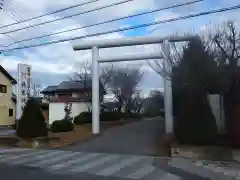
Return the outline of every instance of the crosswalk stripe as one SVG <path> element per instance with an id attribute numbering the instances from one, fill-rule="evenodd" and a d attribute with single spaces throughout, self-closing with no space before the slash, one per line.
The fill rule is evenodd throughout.
<path id="1" fill-rule="evenodd" d="M 86 161 L 90 159 L 94 158 L 102 154 L 96 153 L 83 153 L 81 157 L 79 158 L 73 159 L 66 162 L 67 163 L 58 164 L 48 167 L 53 170 L 59 170 L 63 168 L 68 168 L 68 167 L 81 162 Z"/>
<path id="2" fill-rule="evenodd" d="M 161 178 L 160 180 L 183 180 L 181 177 L 168 173 L 166 174 L 162 177 Z"/>
<path id="3" fill-rule="evenodd" d="M 145 165 L 134 173 L 133 173 L 128 176 L 127 177 L 127 178 L 136 179 L 140 179 L 142 178 L 153 171 L 154 171 L 155 167 L 150 164 L 147 164 Z"/>
<path id="4" fill-rule="evenodd" d="M 158 180 L 156 179 L 161 180 L 165 180 L 160 178 L 165 176 L 163 175 L 165 175 L 168 173 L 162 169 L 158 167 L 156 167 L 153 171 L 148 173 L 148 174 L 144 176 L 145 177 L 141 179 L 148 180 Z"/>
<path id="5" fill-rule="evenodd" d="M 118 155 L 118 158 L 113 159 L 109 161 L 107 161 L 103 164 L 96 166 L 86 170 L 86 172 L 93 174 L 96 174 L 94 173 L 99 172 L 104 169 L 111 166 L 116 164 L 120 162 L 120 160 L 121 162 L 124 157 L 125 159 L 125 155 L 120 154 L 116 154 Z"/>
<path id="6" fill-rule="evenodd" d="M 101 175 L 108 176 L 112 175 L 121 169 L 121 168 L 132 165 L 132 164 L 137 162 L 143 158 L 146 158 L 144 157 L 132 156 L 134 157 L 130 157 L 127 159 L 125 159 L 118 164 L 116 164 L 110 167 L 106 168 L 103 170 L 97 173 L 97 174 Z"/>
<path id="7" fill-rule="evenodd" d="M 70 152 L 62 152 L 63 154 L 57 157 L 51 158 L 44 160 L 38 162 L 30 165 L 31 166 L 41 166 L 51 164 L 53 164 L 59 161 L 64 160 L 68 158 L 70 158 L 76 155 L 79 155 L 83 153 L 79 152 L 72 152 L 68 151 Z"/>
<path id="8" fill-rule="evenodd" d="M 150 157 L 145 157 L 147 158 L 143 158 L 136 163 L 134 163 L 130 166 L 127 166 L 120 169 L 120 170 L 113 174 L 114 177 L 120 177 L 120 178 L 129 176 L 129 175 L 134 173 L 140 169 L 146 164 L 151 164 L 152 162 L 152 158 Z M 128 158 L 132 156 L 130 155 L 128 155 Z M 122 161 L 118 161 L 117 163 L 121 162 Z"/>
<path id="9" fill-rule="evenodd" d="M 98 166 L 105 163 L 105 162 L 115 159 L 119 157 L 118 155 L 109 155 L 104 157 L 100 159 L 98 159 L 96 160 L 86 164 L 82 166 L 71 169 L 70 171 L 77 172 L 82 172 L 94 167 Z"/>
<path id="10" fill-rule="evenodd" d="M 30 149 L 22 148 L 11 148 L 13 149 L 7 148 L 0 148 L 0 153 L 14 152 L 23 152 L 28 150 Z"/>
<path id="11" fill-rule="evenodd" d="M 29 162 L 36 161 L 36 160 L 38 161 L 45 158 L 53 156 L 53 155 L 61 153 L 61 150 L 60 152 L 58 151 L 46 151 L 44 152 L 39 155 L 37 154 L 36 156 L 32 157 L 29 156 L 29 157 L 17 160 L 18 161 L 13 162 L 13 164 L 22 164 L 26 163 L 29 164 Z"/>
<path id="12" fill-rule="evenodd" d="M 163 180 L 180 180 L 178 176 L 175 176 L 171 174 L 166 175 L 166 172 L 161 172 L 159 176 L 156 166 L 155 168 L 151 163 L 153 159 L 150 157 L 145 156 L 127 155 L 116 154 L 98 153 L 80 152 L 76 152 L 57 150 L 35 150 L 25 149 L 25 152 L 16 154 L 17 153 L 8 153 L 3 156 L 5 157 L 0 156 L 0 161 L 5 162 L 11 164 L 18 164 L 25 165 L 31 167 L 40 167 L 44 168 L 49 171 L 56 172 L 60 172 L 65 173 L 70 171 L 75 173 L 86 172 L 96 175 L 112 176 L 138 180 L 143 179 L 148 179 L 149 176 L 151 180 L 152 179 L 159 178 L 164 176 Z"/>
<path id="13" fill-rule="evenodd" d="M 0 162 L 4 162 L 8 161 L 15 160 L 25 157 L 32 155 L 35 155 L 44 153 L 44 151 L 35 151 L 33 152 L 29 150 L 28 152 L 30 153 L 19 154 L 21 155 L 17 154 L 13 154 L 12 156 L 5 158 L 0 159 Z"/>

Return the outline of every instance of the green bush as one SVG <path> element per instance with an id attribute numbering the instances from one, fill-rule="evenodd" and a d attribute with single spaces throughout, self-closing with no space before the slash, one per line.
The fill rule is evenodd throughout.
<path id="1" fill-rule="evenodd" d="M 141 118 L 141 115 L 138 113 L 125 113 L 113 111 L 111 112 L 101 112 L 99 118 L 100 116 L 100 121 L 117 121 L 121 119 L 122 118 L 132 118 L 136 119 L 137 118 Z M 92 121 L 92 113 L 90 112 L 82 112 L 74 118 L 74 124 L 79 125 L 89 123 L 93 122 Z"/>
<path id="2" fill-rule="evenodd" d="M 89 123 L 91 123 L 92 117 L 92 113 L 90 112 L 83 112 L 81 113 L 74 118 L 74 123 L 77 125 Z"/>
<path id="3" fill-rule="evenodd" d="M 172 75 L 172 80 L 174 109 L 175 118 L 174 123 L 175 137 L 180 143 L 198 145 L 211 145 L 214 143 L 216 136 L 216 121 L 209 103 L 208 98 L 208 94 L 211 92 L 217 92 L 218 89 L 216 85 L 218 80 L 217 76 L 214 77 L 217 71 L 218 67 L 216 62 L 213 57 L 206 49 L 203 42 L 199 39 L 195 39 L 189 42 L 187 46 L 183 49 L 183 53 L 177 66 L 173 68 Z"/>
<path id="4" fill-rule="evenodd" d="M 11 128 L 16 130 L 16 124 L 12 124 L 14 125 L 11 125 Z"/>
<path id="5" fill-rule="evenodd" d="M 103 121 L 115 121 L 119 120 L 124 117 L 123 113 L 119 112 L 112 111 L 114 112 L 104 112 L 100 114 L 100 120 Z"/>
<path id="6" fill-rule="evenodd" d="M 57 120 L 53 122 L 51 126 L 51 131 L 54 132 L 65 132 L 72 131 L 74 129 L 74 125 L 71 121 L 63 120 Z"/>
<path id="7" fill-rule="evenodd" d="M 101 113 L 100 114 L 100 121 L 114 121 L 121 120 L 119 119 L 125 117 L 125 115 L 123 113 L 119 112 L 103 112 Z M 83 112 L 81 113 L 74 118 L 74 123 L 77 125 L 88 123 L 91 123 L 92 121 L 92 113 L 90 112 Z"/>
<path id="8" fill-rule="evenodd" d="M 165 112 L 164 111 L 160 112 L 162 111 L 156 112 L 157 111 L 153 112 L 146 112 L 142 114 L 142 116 L 147 117 L 158 117 L 159 116 L 164 117 L 165 116 Z"/>
<path id="9" fill-rule="evenodd" d="M 48 131 L 47 124 L 45 121 L 44 115 L 43 114 L 40 108 L 40 104 L 34 99 L 32 98 L 28 100 L 24 108 L 23 113 L 18 123 L 18 127 L 16 131 L 18 137 L 25 138 L 29 138 L 44 137 L 48 135 Z"/>
<path id="10" fill-rule="evenodd" d="M 181 101 L 181 107 L 179 107 L 179 112 L 175 122 L 175 131 L 176 137 L 179 142 L 184 144 L 201 145 L 211 145 L 214 143 L 216 136 L 216 131 L 217 131 L 215 118 L 211 110 L 211 108 L 206 97 L 202 96 L 197 93 L 193 92 L 186 92 L 184 100 L 185 101 Z"/>
<path id="11" fill-rule="evenodd" d="M 142 117 L 143 116 L 139 113 L 122 113 L 121 117 L 123 118 L 130 119 L 141 119 Z"/>

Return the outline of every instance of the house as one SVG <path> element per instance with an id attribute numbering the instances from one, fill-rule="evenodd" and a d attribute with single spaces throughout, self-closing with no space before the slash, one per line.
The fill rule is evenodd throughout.
<path id="1" fill-rule="evenodd" d="M 92 88 L 92 83 L 91 79 L 86 81 L 64 81 L 57 86 L 50 86 L 46 88 L 41 92 L 44 96 L 45 100 L 48 101 L 49 105 L 49 115 L 48 122 L 50 125 L 54 121 L 63 119 L 65 116 L 65 109 L 66 105 L 70 105 L 71 107 L 71 112 L 70 117 L 74 117 L 81 113 L 82 112 L 87 111 L 91 111 L 91 102 L 92 94 L 91 96 Z M 103 100 L 103 96 L 105 93 L 102 83 L 100 83 L 100 102 L 104 101 Z"/>
<path id="2" fill-rule="evenodd" d="M 12 125 L 15 124 L 16 101 L 16 97 L 13 93 L 12 86 L 17 84 L 17 82 L 0 64 L 0 126 Z"/>

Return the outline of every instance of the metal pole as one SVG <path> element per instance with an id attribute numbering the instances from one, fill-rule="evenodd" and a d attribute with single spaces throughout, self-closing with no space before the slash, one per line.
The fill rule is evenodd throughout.
<path id="1" fill-rule="evenodd" d="M 172 87 L 171 78 L 165 77 L 164 80 L 164 96 L 165 120 L 165 129 L 166 133 L 170 133 L 173 132 L 173 116 L 172 99 Z M 164 41 L 163 44 L 162 49 L 163 47 L 164 60 L 163 65 L 166 72 L 170 72 L 171 75 L 171 66 L 167 60 L 170 56 L 170 45 L 168 41 Z"/>
<path id="2" fill-rule="evenodd" d="M 92 132 L 93 134 L 97 134 L 100 133 L 99 126 L 99 110 L 100 106 L 99 99 L 99 62 L 98 64 L 99 52 L 98 47 L 94 46 L 92 48 Z"/>

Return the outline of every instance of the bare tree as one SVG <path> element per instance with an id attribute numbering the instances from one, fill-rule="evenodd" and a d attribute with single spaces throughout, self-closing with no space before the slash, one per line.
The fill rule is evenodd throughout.
<path id="1" fill-rule="evenodd" d="M 212 39 L 216 45 L 217 48 L 214 49 L 216 53 L 217 57 L 218 62 L 219 60 L 219 65 L 226 65 L 228 64 L 231 68 L 236 68 L 238 64 L 237 65 L 239 58 L 240 60 L 240 33 L 236 31 L 236 28 L 233 21 L 229 21 L 228 22 L 223 24 L 221 28 L 220 28 L 213 34 Z"/>
<path id="2" fill-rule="evenodd" d="M 114 94 L 119 103 L 119 107 L 118 109 L 120 112 L 124 105 L 126 109 L 126 111 L 130 111 L 133 97 L 133 95 L 136 91 L 137 86 L 138 86 L 142 79 L 143 75 L 141 71 L 141 66 L 127 67 L 117 66 L 113 66 L 113 65 L 106 68 L 105 69 L 102 77 L 105 79 L 106 85 L 110 91 Z"/>
<path id="3" fill-rule="evenodd" d="M 164 68 L 164 63 L 167 63 L 171 68 L 178 65 L 182 57 L 182 53 L 184 45 L 183 44 L 180 48 L 178 47 L 177 49 L 176 43 L 172 42 L 168 45 L 170 46 L 166 46 L 165 44 L 161 44 L 157 50 L 161 50 L 159 51 L 165 56 L 160 60 L 158 60 L 148 61 L 148 64 L 156 73 L 165 78 L 171 78 L 171 72 L 168 70 Z"/>
<path id="4" fill-rule="evenodd" d="M 229 129 L 230 127 L 230 121 L 233 117 L 232 115 L 234 111 L 238 111 L 235 106 L 235 105 L 240 103 L 240 95 L 239 93 L 240 89 L 239 80 L 240 82 L 239 75 L 239 68 L 238 70 L 240 55 L 240 31 L 239 33 L 233 21 L 229 21 L 222 24 L 216 29 L 216 28 L 209 33 L 209 42 L 211 50 L 214 55 L 221 73 L 221 80 L 224 93 L 221 93 L 221 101 L 223 99 L 226 123 L 226 128 Z"/>
<path id="5" fill-rule="evenodd" d="M 205 45 L 208 49 L 208 50 L 214 58 L 217 63 L 219 74 L 220 80 L 222 84 L 222 91 L 228 91 L 232 88 L 235 89 L 238 83 L 238 78 L 233 78 L 237 76 L 236 75 L 236 74 L 238 70 L 238 62 L 240 58 L 240 32 L 237 31 L 235 24 L 231 21 L 227 21 L 222 24 L 220 24 L 216 27 L 212 28 L 212 27 L 208 29 L 208 32 L 204 40 Z M 233 95 L 235 93 L 229 93 Z"/>
<path id="6" fill-rule="evenodd" d="M 92 79 L 92 65 L 89 61 L 85 61 L 78 64 L 77 63 L 77 68 L 76 68 L 74 73 L 73 74 L 70 78 L 72 80 L 79 80 L 84 81 L 86 87 L 87 80 L 88 81 Z M 109 78 L 108 74 L 110 68 L 111 70 L 111 67 L 107 66 L 103 66 L 105 67 L 100 68 L 100 76 L 99 76 L 101 83 L 103 86 L 105 90 L 107 90 L 107 86 L 106 85 L 109 80 Z"/>
<path id="7" fill-rule="evenodd" d="M 92 76 L 91 62 L 90 64 L 88 61 L 83 61 L 85 62 L 82 62 L 78 64 L 77 65 L 77 66 L 74 73 L 73 74 L 70 78 L 72 80 L 80 80 L 84 82 L 84 87 L 86 87 L 86 85 L 87 81 L 91 80 Z"/>

